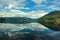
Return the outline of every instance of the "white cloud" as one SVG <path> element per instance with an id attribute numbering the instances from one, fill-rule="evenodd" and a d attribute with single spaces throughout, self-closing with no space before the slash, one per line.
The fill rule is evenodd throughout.
<path id="1" fill-rule="evenodd" d="M 24 4 L 25 0 L 16 0 L 18 1 L 14 0 L 0 0 L 0 8 L 5 9 L 9 9 L 16 8 L 20 8 L 25 6 L 25 2 Z M 24 7 L 24 9 L 25 9 L 25 8 Z"/>
<path id="2" fill-rule="evenodd" d="M 19 2 L 25 2 L 27 0 L 16 0 Z"/>
<path id="3" fill-rule="evenodd" d="M 24 17 L 35 18 L 39 18 L 47 14 L 49 12 L 45 12 L 44 10 L 35 11 L 29 12 L 26 13 L 18 10 L 12 10 L 12 9 L 8 11 L 0 12 L 0 14 L 1 12 L 0 17 Z"/>
<path id="4" fill-rule="evenodd" d="M 27 8 L 23 7 L 15 7 L 15 9 L 27 9 L 27 10 L 31 8 L 25 7 Z"/>
<path id="5" fill-rule="evenodd" d="M 59 9 L 58 5 L 51 5 L 47 7 L 47 8 L 55 10 L 60 10 L 60 7 Z"/>
<path id="6" fill-rule="evenodd" d="M 8 10 L 10 11 L 6 11 L 0 12 L 0 17 L 22 17 L 20 16 L 25 15 L 25 13 L 21 11 L 17 10 Z"/>
<path id="7" fill-rule="evenodd" d="M 52 1 L 53 3 L 54 4 L 60 5 L 60 0 L 56 0 Z"/>
<path id="8" fill-rule="evenodd" d="M 14 1 L 14 3 L 13 2 L 13 1 L 9 0 L 0 0 L 0 7 L 4 7 L 1 9 L 5 8 L 5 9 L 10 5 L 8 4 L 13 4 L 16 2 Z"/>
<path id="9" fill-rule="evenodd" d="M 41 4 L 43 2 L 47 0 L 32 0 L 33 2 L 37 4 Z"/>
<path id="10" fill-rule="evenodd" d="M 39 4 L 43 1 L 41 0 L 32 0 L 34 3 Z"/>
<path id="11" fill-rule="evenodd" d="M 39 4 L 41 5 L 36 5 L 35 8 L 38 8 L 45 5 Z"/>
<path id="12" fill-rule="evenodd" d="M 14 6 L 10 4 L 9 5 L 7 8 L 10 9 Z"/>
<path id="13" fill-rule="evenodd" d="M 37 11 L 33 11 L 29 13 L 28 17 L 35 18 L 39 18 L 47 14 L 49 12 L 45 12 L 44 10 L 41 10 Z"/>
<path id="14" fill-rule="evenodd" d="M 50 3 L 52 5 L 47 6 L 48 9 L 56 10 L 60 10 L 59 4 L 60 6 L 60 0 L 52 0 Z M 48 1 L 47 4 L 49 4 L 49 3 Z"/>

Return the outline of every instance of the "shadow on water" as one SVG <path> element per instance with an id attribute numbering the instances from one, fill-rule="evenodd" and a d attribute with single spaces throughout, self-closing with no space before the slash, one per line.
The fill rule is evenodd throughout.
<path id="1" fill-rule="evenodd" d="M 28 18 L 24 17 L 0 17 L 0 23 L 7 23 L 18 24 L 23 24 L 32 23 L 36 23 L 37 21 L 37 19 Z"/>

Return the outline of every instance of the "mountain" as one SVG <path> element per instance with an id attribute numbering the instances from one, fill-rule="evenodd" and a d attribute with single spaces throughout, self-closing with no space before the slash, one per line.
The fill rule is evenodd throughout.
<path id="1" fill-rule="evenodd" d="M 60 29 L 60 11 L 53 11 L 44 16 L 38 19 L 38 22 L 49 28 L 53 30 L 59 31 Z"/>
<path id="2" fill-rule="evenodd" d="M 0 17 L 0 23 L 7 23 L 18 24 L 22 24 L 29 23 L 33 23 L 37 22 L 37 19 L 28 18 L 24 17 Z"/>

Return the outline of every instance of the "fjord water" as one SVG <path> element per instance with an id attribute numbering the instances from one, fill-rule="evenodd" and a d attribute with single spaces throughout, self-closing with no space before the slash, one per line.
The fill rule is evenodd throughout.
<path id="1" fill-rule="evenodd" d="M 18 23 L 19 21 L 17 23 L 15 21 L 17 21 L 17 20 L 15 20 L 16 18 L 13 19 L 12 18 L 6 18 L 2 23 L 0 23 L 0 34 L 1 34 L 1 32 L 4 32 L 2 33 L 3 36 L 4 36 L 3 33 L 6 35 L 6 38 L 8 38 L 8 40 L 9 40 L 8 36 L 12 38 L 12 35 L 15 38 L 15 37 L 18 37 L 18 36 L 15 36 L 19 34 L 22 35 L 22 36 L 19 36 L 22 37 L 22 36 L 25 38 L 23 40 L 28 39 L 29 38 L 29 40 L 33 40 L 32 38 L 34 38 L 34 40 L 36 40 L 35 37 L 37 37 L 37 39 L 39 39 L 39 40 L 41 39 L 44 40 L 47 39 L 48 40 L 48 39 L 55 39 L 56 37 L 53 37 L 48 34 L 53 32 L 53 31 L 48 29 L 49 29 L 37 22 L 37 19 L 30 19 L 28 18 L 30 20 L 30 22 L 27 20 L 28 22 L 26 22 L 24 21 L 25 23 Z M 17 18 L 18 19 L 21 20 L 21 19 Z M 14 19 L 15 21 L 13 21 Z M 6 34 L 8 34 L 8 36 Z M 6 21 L 4 22 L 4 21 Z M 17 38 L 17 39 L 19 39 Z M 7 20 L 8 19 L 8 20 Z M 23 19 L 22 19 L 23 20 Z M 22 34 L 23 34 L 23 35 Z M 1 36 L 1 35 L 0 35 Z M 25 36 L 25 37 L 24 36 Z M 5 39 L 4 40 L 5 40 Z"/>

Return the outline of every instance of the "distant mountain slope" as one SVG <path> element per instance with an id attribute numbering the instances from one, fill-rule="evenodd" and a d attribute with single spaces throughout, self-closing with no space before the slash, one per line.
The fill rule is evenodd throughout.
<path id="1" fill-rule="evenodd" d="M 28 18 L 24 17 L 0 17 L 0 23 L 7 23 L 18 24 L 22 24 L 29 23 L 33 23 L 37 22 L 37 19 Z"/>
<path id="2" fill-rule="evenodd" d="M 51 12 L 48 14 L 38 19 L 38 22 L 49 28 L 53 30 L 60 30 L 60 11 L 54 11 L 52 12 Z"/>

